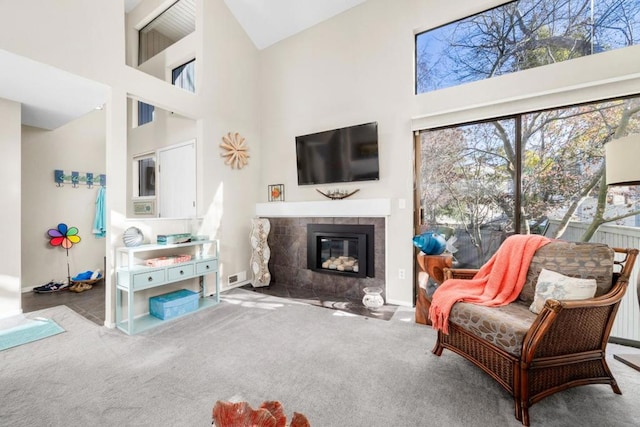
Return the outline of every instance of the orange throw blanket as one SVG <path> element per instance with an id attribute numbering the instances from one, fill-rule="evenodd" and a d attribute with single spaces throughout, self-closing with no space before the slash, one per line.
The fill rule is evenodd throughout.
<path id="1" fill-rule="evenodd" d="M 487 306 L 500 306 L 508 304 L 516 299 L 523 288 L 530 263 L 537 249 L 550 242 L 551 239 L 538 235 L 512 235 L 505 240 L 498 250 L 487 263 L 483 265 L 471 280 L 457 279 L 449 279 L 443 282 L 434 293 L 429 311 L 429 315 L 434 329 L 441 329 L 443 333 L 448 334 L 448 319 L 451 309 L 456 302 L 462 301 Z"/>

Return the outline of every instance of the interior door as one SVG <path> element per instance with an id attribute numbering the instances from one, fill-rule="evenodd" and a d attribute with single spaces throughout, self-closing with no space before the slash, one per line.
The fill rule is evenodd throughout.
<path id="1" fill-rule="evenodd" d="M 159 217 L 172 218 L 191 218 L 196 216 L 196 153 L 195 140 L 187 143 L 159 150 L 159 183 L 160 187 L 159 198 Z"/>

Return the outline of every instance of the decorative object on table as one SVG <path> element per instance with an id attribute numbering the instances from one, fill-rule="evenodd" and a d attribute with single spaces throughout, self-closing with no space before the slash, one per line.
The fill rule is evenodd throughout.
<path id="1" fill-rule="evenodd" d="M 247 153 L 248 149 L 245 143 L 245 138 L 238 133 L 237 132 L 233 134 L 230 132 L 222 138 L 223 142 L 220 146 L 223 150 L 222 157 L 226 157 L 225 164 L 230 165 L 232 169 L 240 169 L 248 163 L 249 154 Z"/>
<path id="2" fill-rule="evenodd" d="M 443 253 L 446 249 L 447 243 L 445 239 L 441 234 L 431 231 L 427 231 L 413 237 L 413 244 L 425 254 L 428 255 L 439 255 Z"/>
<path id="3" fill-rule="evenodd" d="M 261 404 L 260 408 L 254 409 L 246 402 L 239 402 L 217 401 L 212 411 L 212 427 L 232 427 L 247 426 L 262 427 L 285 426 L 287 419 L 281 403 L 277 401 L 266 401 Z M 291 421 L 288 427 L 311 427 L 308 419 L 302 414 L 294 412 Z"/>
<path id="4" fill-rule="evenodd" d="M 371 310 L 377 310 L 384 305 L 384 300 L 382 296 L 382 288 L 378 287 L 365 287 L 363 290 L 365 294 L 362 301 L 364 306 Z"/>
<path id="5" fill-rule="evenodd" d="M 128 247 L 134 247 L 138 246 L 142 244 L 144 240 L 144 236 L 142 232 L 139 228 L 135 227 L 128 227 L 123 234 L 123 243 Z"/>
<path id="6" fill-rule="evenodd" d="M 344 199 L 351 196 L 359 191 L 359 189 L 349 192 L 346 190 L 337 189 L 324 192 L 318 189 L 315 190 L 327 198 L 334 200 L 337 200 Z"/>
<path id="7" fill-rule="evenodd" d="M 271 276 L 268 267 L 268 263 L 270 256 L 270 249 L 267 241 L 271 226 L 269 220 L 265 218 L 253 218 L 251 221 L 251 227 L 250 238 L 252 250 L 252 255 L 250 260 L 250 264 L 252 273 L 252 287 L 264 287 L 270 285 Z"/>
<path id="8" fill-rule="evenodd" d="M 268 199 L 270 202 L 277 201 L 284 201 L 284 184 L 276 184 L 272 185 L 268 185 Z"/>
<path id="9" fill-rule="evenodd" d="M 47 233 L 50 238 L 50 246 L 60 246 L 66 250 L 68 279 L 67 285 L 71 284 L 70 268 L 69 263 L 69 249 L 75 244 L 79 243 L 81 239 L 78 235 L 78 227 L 68 227 L 65 223 L 61 223 L 54 229 L 49 229 Z"/>
<path id="10" fill-rule="evenodd" d="M 191 233 L 180 233 L 176 234 L 158 235 L 156 240 L 158 244 L 162 245 L 169 244 L 177 244 L 190 242 L 192 237 Z"/>
<path id="11" fill-rule="evenodd" d="M 145 265 L 152 267 L 161 267 L 176 264 L 187 262 L 191 260 L 191 255 L 187 254 L 183 254 L 179 255 L 171 255 L 158 257 L 145 260 Z"/>
<path id="12" fill-rule="evenodd" d="M 610 186 L 633 186 L 640 185 L 640 170 L 637 165 L 637 160 L 640 155 L 640 134 L 631 134 L 625 137 L 615 139 L 605 144 L 606 184 Z M 639 371 L 640 371 L 640 355 L 623 355 L 615 354 L 614 358 Z M 636 296 L 640 307 L 640 273 L 637 278 L 636 289 Z"/>

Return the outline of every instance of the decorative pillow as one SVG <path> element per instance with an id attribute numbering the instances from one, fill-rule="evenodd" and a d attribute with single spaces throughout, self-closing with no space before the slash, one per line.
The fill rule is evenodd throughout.
<path id="1" fill-rule="evenodd" d="M 597 284 L 596 296 L 604 295 L 612 288 L 612 282 L 614 253 L 613 249 L 604 244 L 588 242 L 570 242 L 557 240 L 543 246 L 536 251 L 528 271 L 526 281 L 518 299 L 528 306 L 533 302 L 536 284 L 542 268 L 562 273 L 567 276 L 583 278 L 595 279 Z"/>
<path id="2" fill-rule="evenodd" d="M 558 300 L 580 300 L 594 297 L 597 288 L 596 279 L 586 279 L 569 277 L 553 271 L 549 270 L 543 268 L 539 275 L 535 290 L 534 300 L 529 309 L 534 313 L 539 313 L 544 306 L 546 299 L 551 298 Z"/>

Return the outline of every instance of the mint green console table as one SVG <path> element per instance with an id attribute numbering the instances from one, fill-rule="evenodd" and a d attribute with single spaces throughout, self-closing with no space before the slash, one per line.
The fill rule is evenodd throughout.
<path id="1" fill-rule="evenodd" d="M 121 247 L 116 249 L 116 327 L 129 335 L 135 334 L 171 320 L 162 320 L 148 314 L 136 318 L 134 312 L 135 293 L 141 291 L 162 286 L 172 283 L 193 278 L 199 278 L 200 288 L 199 310 L 219 303 L 220 293 L 219 285 L 218 264 L 219 242 L 215 240 L 205 240 L 179 244 L 158 245 L 154 244 L 142 245 L 134 247 Z M 143 260 L 160 256 L 181 254 L 191 252 L 192 257 L 190 261 L 165 266 L 153 267 L 145 265 Z M 215 292 L 213 297 L 209 296 L 205 275 L 215 274 Z M 124 293 L 126 293 L 126 319 L 123 320 L 123 313 Z"/>

